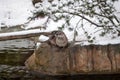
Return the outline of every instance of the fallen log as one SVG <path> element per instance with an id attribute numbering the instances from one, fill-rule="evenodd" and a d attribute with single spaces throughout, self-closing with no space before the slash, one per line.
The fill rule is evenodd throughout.
<path id="1" fill-rule="evenodd" d="M 36 29 L 32 30 L 27 30 L 15 32 L 4 33 L 0 33 L 0 41 L 10 40 L 17 39 L 21 39 L 25 38 L 36 37 L 42 35 L 46 35 L 47 36 L 51 34 L 50 32 L 41 32 L 40 29 Z"/>

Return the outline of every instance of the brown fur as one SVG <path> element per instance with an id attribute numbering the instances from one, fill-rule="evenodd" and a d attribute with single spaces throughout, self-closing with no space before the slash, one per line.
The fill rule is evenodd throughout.
<path id="1" fill-rule="evenodd" d="M 50 35 L 48 37 L 50 38 L 46 41 L 44 42 L 46 42 L 50 45 L 53 46 L 62 47 L 66 47 L 68 44 L 68 40 L 65 34 L 64 33 L 64 32 L 57 30 L 56 31 L 52 31 Z"/>

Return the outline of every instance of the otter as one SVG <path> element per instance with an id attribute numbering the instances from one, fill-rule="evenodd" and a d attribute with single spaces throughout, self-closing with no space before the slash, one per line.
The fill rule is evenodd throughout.
<path id="1" fill-rule="evenodd" d="M 47 36 L 50 38 L 46 41 L 43 42 L 47 42 L 49 45 L 59 47 L 66 47 L 68 44 L 68 40 L 64 32 L 59 30 L 54 30 L 56 31 L 52 31 L 49 36 L 48 34 Z M 47 35 L 45 35 L 45 36 L 46 36 Z"/>

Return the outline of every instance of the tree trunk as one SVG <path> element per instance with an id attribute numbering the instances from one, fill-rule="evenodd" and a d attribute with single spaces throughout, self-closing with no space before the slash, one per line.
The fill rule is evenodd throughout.
<path id="1" fill-rule="evenodd" d="M 69 75 L 86 74 L 120 74 L 120 44 L 108 45 L 88 45 L 80 46 L 80 44 L 75 45 L 73 46 L 69 46 L 65 48 L 60 48 L 52 46 L 46 43 L 42 43 L 34 52 L 26 61 L 25 64 L 27 68 L 31 71 L 34 71 L 40 74 L 49 75 Z"/>

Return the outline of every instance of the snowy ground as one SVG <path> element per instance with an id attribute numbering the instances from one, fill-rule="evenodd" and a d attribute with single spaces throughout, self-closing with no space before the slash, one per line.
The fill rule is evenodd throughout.
<path id="1" fill-rule="evenodd" d="M 26 22 L 28 17 L 31 16 L 31 12 L 34 8 L 32 5 L 32 4 L 31 0 L 0 0 L 0 26 L 5 26 L 5 25 L 9 27 L 10 26 L 12 26 L 25 23 Z"/>
<path id="2" fill-rule="evenodd" d="M 34 8 L 32 4 L 31 0 L 0 0 L 0 27 L 4 27 L 5 26 L 9 27 L 22 24 L 26 23 L 28 18 L 33 14 L 30 12 L 34 10 Z M 100 38 L 99 33 L 94 33 L 93 30 L 95 30 L 94 27 L 88 27 L 88 25 L 85 26 L 87 26 L 87 30 L 89 33 L 90 34 L 96 37 L 96 38 L 92 44 L 98 44 L 104 45 L 107 44 L 116 44 L 120 43 L 120 37 L 112 38 L 113 36 L 117 36 L 112 34 L 105 35 L 107 36 L 101 37 Z M 30 22 L 31 23 L 27 25 L 26 29 L 31 28 L 29 27 L 39 26 L 43 26 L 47 18 L 46 16 L 44 19 L 40 19 Z M 58 29 L 57 27 L 59 24 L 59 26 L 65 23 L 62 20 L 56 23 L 52 21 L 50 22 L 49 23 L 49 27 L 45 30 L 40 30 L 43 31 L 50 31 Z M 76 39 L 79 41 L 85 40 L 87 39 L 85 35 L 84 34 L 80 28 L 79 31 L 78 35 L 79 35 Z M 72 42 L 73 36 L 73 32 L 69 32 L 66 28 L 64 31 L 67 36 L 70 42 L 71 40 Z M 120 3 L 120 0 L 119 1 L 119 2 L 117 2 L 116 1 L 115 6 L 118 12 L 120 12 L 120 8 L 119 7 Z M 80 43 L 86 45 L 88 44 L 90 44 L 92 43 L 86 42 L 88 41 L 84 41 Z M 80 20 L 76 18 L 78 17 L 75 17 L 72 22 L 74 23 L 79 21 L 76 20 Z M 118 13 L 115 14 L 120 18 L 120 14 Z M 45 39 L 45 37 L 41 36 L 40 39 Z M 15 34 L 9 33 L 13 35 Z M 96 31 L 98 30 L 97 28 Z M 7 33 L 6 35 L 8 35 Z"/>

